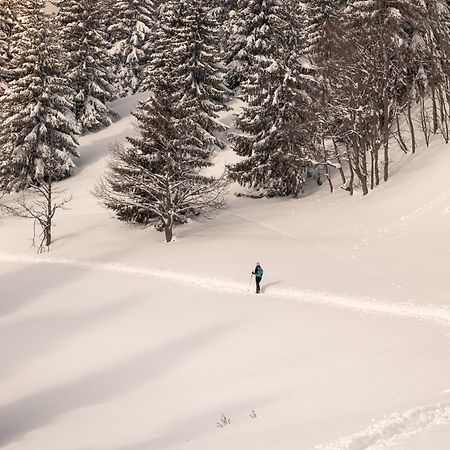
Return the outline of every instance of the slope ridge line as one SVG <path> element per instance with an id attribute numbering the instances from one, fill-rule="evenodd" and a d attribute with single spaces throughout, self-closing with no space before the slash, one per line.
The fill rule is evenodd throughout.
<path id="1" fill-rule="evenodd" d="M 301 290 L 297 288 L 270 288 L 265 295 L 270 297 L 296 301 L 300 303 L 308 303 L 329 306 L 371 314 L 382 315 L 426 321 L 445 326 L 450 328 L 450 309 L 445 306 L 421 305 L 410 303 L 391 303 L 367 297 L 348 296 L 324 292 L 307 290 Z M 184 273 L 144 266 L 138 266 L 115 263 L 103 263 L 92 261 L 24 254 L 14 254 L 0 253 L 0 263 L 54 264 L 119 273 L 127 275 L 148 277 L 166 280 L 192 288 L 231 294 L 248 294 L 247 284 L 224 278 L 209 276 L 201 276 L 191 273 Z"/>

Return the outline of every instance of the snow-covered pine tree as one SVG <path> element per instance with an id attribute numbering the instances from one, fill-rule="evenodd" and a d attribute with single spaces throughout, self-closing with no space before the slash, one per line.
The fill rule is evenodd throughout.
<path id="1" fill-rule="evenodd" d="M 0 92 L 5 88 L 7 83 L 9 80 L 8 72 L 10 68 L 11 58 L 12 60 L 11 47 L 14 33 L 19 31 L 18 28 L 18 22 L 16 14 L 18 4 L 10 0 L 0 0 Z"/>
<path id="2" fill-rule="evenodd" d="M 237 0 L 210 0 L 212 8 L 211 12 L 218 24 L 218 31 L 219 43 L 221 55 L 221 59 L 224 66 L 225 76 L 225 82 L 228 87 L 228 82 L 226 79 L 226 67 L 227 63 L 225 60 L 228 50 L 228 43 L 232 30 L 233 20 L 237 3 Z"/>
<path id="3" fill-rule="evenodd" d="M 135 115 L 139 136 L 127 139 L 127 146 L 117 146 L 105 177 L 97 189 L 97 195 L 108 208 L 112 209 L 120 220 L 145 224 L 152 224 L 164 231 L 167 243 L 172 240 L 174 224 L 186 222 L 190 216 L 200 214 L 218 208 L 222 203 L 221 181 L 201 175 L 198 168 L 198 142 L 180 122 L 174 109 L 169 86 L 160 84 L 159 89 L 152 92 L 148 100 L 141 103 Z"/>
<path id="4" fill-rule="evenodd" d="M 78 156 L 74 125 L 64 114 L 72 107 L 69 100 L 73 94 L 66 78 L 62 76 L 62 64 L 61 51 L 58 47 L 52 22 L 44 11 L 46 2 L 42 0 L 22 0 L 19 13 L 22 29 L 13 41 L 11 69 L 13 79 L 0 99 L 0 185 L 3 192 L 23 189 L 33 184 L 38 184 L 43 180 L 58 180 L 67 176 L 74 166 L 73 157 Z"/>
<path id="5" fill-rule="evenodd" d="M 211 12 L 211 4 L 209 0 L 182 0 L 180 10 L 184 12 L 176 41 L 177 60 L 179 64 L 175 69 L 175 82 L 178 87 L 179 91 L 175 92 L 176 102 L 180 111 L 188 118 L 188 123 L 195 131 L 195 137 L 208 147 L 216 146 L 223 149 L 224 143 L 214 135 L 220 131 L 225 131 L 226 127 L 218 121 L 217 112 L 225 108 L 225 97 L 227 89 L 224 83 L 224 68 L 221 61 L 220 48 L 220 27 L 215 17 Z"/>
<path id="6" fill-rule="evenodd" d="M 154 27 L 154 21 L 153 0 L 119 0 L 114 7 L 117 13 L 114 19 L 114 23 L 109 27 L 109 32 L 113 41 L 110 53 L 117 67 L 116 74 L 116 82 L 115 84 L 117 95 L 122 96 L 133 94 L 140 90 L 144 75 L 145 68 L 148 63 L 151 46 L 150 38 Z"/>
<path id="7" fill-rule="evenodd" d="M 254 51 L 247 54 L 253 72 L 242 86 L 242 96 L 247 105 L 236 119 L 237 128 L 244 133 L 233 136 L 234 148 L 237 154 L 247 158 L 229 168 L 231 177 L 242 185 L 263 190 L 263 195 L 274 196 L 298 195 L 302 189 L 306 169 L 314 158 L 309 152 L 306 127 L 308 111 L 311 101 L 309 90 L 309 77 L 304 73 L 299 52 L 297 13 L 294 2 L 283 0 L 265 0 L 260 2 L 250 1 L 253 8 L 258 2 L 260 11 L 252 10 L 261 27 L 249 37 Z"/>
<path id="8" fill-rule="evenodd" d="M 339 31 L 339 19 L 342 15 L 342 7 L 345 2 L 342 0 L 307 0 L 304 2 L 303 39 L 304 51 L 314 61 L 318 58 L 322 58 L 327 56 L 327 46 Z"/>
<path id="9" fill-rule="evenodd" d="M 254 66 L 260 54 L 263 59 L 266 53 L 269 49 L 270 44 L 268 35 L 270 28 L 270 12 L 273 7 L 273 0 L 238 0 L 232 8 L 230 16 L 225 26 L 229 35 L 226 45 L 225 62 L 227 68 L 226 79 L 230 88 L 235 89 L 253 73 Z M 291 30 L 292 33 L 296 33 L 300 30 Z"/>
<path id="10" fill-rule="evenodd" d="M 161 79 L 170 80 L 172 102 L 179 119 L 197 140 L 199 153 L 199 165 L 207 166 L 214 146 L 223 147 L 222 143 L 214 134 L 227 128 L 218 121 L 217 112 L 224 108 L 224 99 L 227 89 L 223 81 L 223 71 L 219 54 L 219 40 L 217 36 L 218 28 L 214 16 L 210 14 L 209 0 L 168 0 L 160 11 L 158 25 L 153 39 L 154 47 L 144 85 L 146 89 L 154 89 L 154 83 Z"/>
<path id="11" fill-rule="evenodd" d="M 114 36 L 114 33 L 110 30 L 112 26 L 116 23 L 117 18 L 119 15 L 119 11 L 117 7 L 118 0 L 99 0 L 98 6 L 102 9 L 102 13 L 100 19 L 100 25 L 101 29 L 104 33 L 104 38 L 108 43 L 108 48 L 112 47 L 115 41 L 117 36 Z"/>
<path id="12" fill-rule="evenodd" d="M 210 0 L 211 5 L 213 13 L 217 18 L 220 24 L 223 24 L 228 18 L 232 12 L 236 7 L 237 3 L 237 0 Z"/>
<path id="13" fill-rule="evenodd" d="M 95 131 L 111 124 L 113 119 L 118 116 L 107 105 L 107 101 L 111 101 L 116 97 L 112 85 L 114 79 L 113 75 L 112 64 L 107 52 L 106 32 L 103 28 L 101 0 L 60 0 L 57 4 L 59 9 L 57 17 L 60 34 L 61 45 L 63 46 L 67 60 L 66 71 L 75 92 L 74 101 L 74 113 L 81 132 Z"/>

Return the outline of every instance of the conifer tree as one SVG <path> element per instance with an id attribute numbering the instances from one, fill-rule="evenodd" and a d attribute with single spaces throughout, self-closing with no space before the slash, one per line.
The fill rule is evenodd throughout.
<path id="1" fill-rule="evenodd" d="M 209 160 L 213 146 L 224 147 L 215 134 L 226 129 L 218 120 L 217 112 L 224 108 L 224 97 L 227 91 L 223 81 L 223 69 L 219 58 L 218 27 L 207 0 L 171 0 L 166 2 L 160 13 L 158 26 L 155 35 L 153 52 L 144 84 L 146 89 L 154 89 L 153 82 L 162 78 L 170 80 L 172 101 L 179 119 L 197 140 L 199 151 L 203 155 L 199 161 L 199 165 L 209 165 Z"/>
<path id="2" fill-rule="evenodd" d="M 328 55 L 327 47 L 332 39 L 334 39 L 339 32 L 339 19 L 343 14 L 342 4 L 346 3 L 342 0 L 305 0 L 305 7 L 303 23 L 303 44 L 305 53 L 309 55 L 313 59 L 324 57 Z"/>
<path id="3" fill-rule="evenodd" d="M 242 86 L 242 97 L 247 105 L 236 119 L 237 128 L 244 133 L 234 136 L 234 151 L 245 159 L 229 168 L 231 177 L 242 185 L 263 190 L 263 194 L 271 196 L 278 195 L 298 195 L 302 188 L 305 173 L 311 159 L 306 137 L 307 112 L 311 101 L 307 77 L 303 73 L 300 55 L 298 37 L 295 33 L 298 17 L 292 3 L 279 0 L 268 0 L 259 2 L 249 2 L 254 9 L 257 3 L 260 10 L 252 9 L 254 16 L 258 18 L 260 28 L 253 36 L 252 52 L 246 53 L 253 72 Z"/>
<path id="4" fill-rule="evenodd" d="M 58 47 L 52 22 L 44 12 L 45 0 L 23 0 L 20 9 L 21 30 L 13 41 L 11 69 L 12 80 L 7 89 L 0 98 L 0 171 L 1 189 L 5 192 L 22 189 L 32 185 L 40 184 L 44 180 L 58 180 L 68 176 L 74 166 L 73 157 L 77 156 L 74 125 L 66 116 L 67 110 L 71 108 L 70 98 L 74 94 L 62 73 L 62 63 L 61 52 Z"/>
<path id="5" fill-rule="evenodd" d="M 226 78 L 230 88 L 234 89 L 247 79 L 253 71 L 255 62 L 260 54 L 263 59 L 265 54 L 269 49 L 271 44 L 268 34 L 271 28 L 270 21 L 272 20 L 270 11 L 273 9 L 273 0 L 237 0 L 228 21 L 226 25 L 229 36 L 226 44 L 225 61 L 227 68 Z M 295 34 L 299 30 L 290 30 Z"/>
<path id="6" fill-rule="evenodd" d="M 119 0 L 114 7 L 117 13 L 113 24 L 109 27 L 109 31 L 113 44 L 110 52 L 117 66 L 116 75 L 116 91 L 119 96 L 125 96 L 135 93 L 140 90 L 144 75 L 145 67 L 147 66 L 151 49 L 151 36 L 154 26 L 154 19 L 153 2 L 150 0 Z"/>
<path id="7" fill-rule="evenodd" d="M 11 48 L 14 32 L 18 32 L 19 27 L 16 12 L 18 4 L 10 0 L 0 0 L 0 92 L 5 88 L 9 79 L 8 72 L 9 71 L 12 57 Z"/>
<path id="8" fill-rule="evenodd" d="M 105 104 L 115 98 L 112 85 L 113 79 L 112 63 L 107 53 L 106 33 L 103 28 L 101 0 L 59 0 L 58 5 L 59 11 L 57 17 L 60 29 L 60 37 L 67 59 L 66 71 L 75 92 L 74 101 L 74 113 L 81 132 L 95 131 L 111 124 L 113 119 L 118 116 Z"/>
<path id="9" fill-rule="evenodd" d="M 101 198 L 105 206 L 115 211 L 120 220 L 145 224 L 151 224 L 164 231 L 167 243 L 172 240 L 174 225 L 185 223 L 189 217 L 218 208 L 222 203 L 221 181 L 201 175 L 197 166 L 198 150 L 196 139 L 180 123 L 174 110 L 168 85 L 160 85 L 158 90 L 151 93 L 149 99 L 140 105 L 135 115 L 139 137 L 129 138 L 126 146 L 118 146 L 109 165 L 105 180 L 97 187 L 97 196 Z"/>

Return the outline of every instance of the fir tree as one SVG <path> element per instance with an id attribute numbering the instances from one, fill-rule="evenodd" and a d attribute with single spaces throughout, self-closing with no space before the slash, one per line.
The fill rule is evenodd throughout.
<path id="1" fill-rule="evenodd" d="M 112 63 L 107 53 L 106 33 L 103 28 L 101 0 L 60 0 L 58 4 L 59 10 L 57 18 L 61 29 L 60 39 L 67 58 L 67 73 L 75 92 L 74 101 L 74 113 L 81 132 L 95 131 L 110 124 L 117 115 L 105 104 L 115 98 L 112 85 L 113 80 L 112 69 Z"/>
<path id="2" fill-rule="evenodd" d="M 327 47 L 339 32 L 341 23 L 339 23 L 339 19 L 342 15 L 343 9 L 342 10 L 343 0 L 306 0 L 304 14 L 303 44 L 305 53 L 309 55 L 314 59 L 328 56 Z"/>
<path id="3" fill-rule="evenodd" d="M 274 0 L 237 0 L 228 21 L 226 25 L 229 36 L 227 43 L 227 49 L 225 55 L 225 62 L 227 66 L 227 72 L 226 77 L 229 87 L 233 89 L 237 87 L 250 76 L 254 69 L 256 61 L 260 55 L 263 58 L 270 49 L 271 14 L 274 4 Z M 297 30 L 291 30 L 291 32 L 297 32 Z"/>
<path id="4" fill-rule="evenodd" d="M 16 14 L 18 4 L 10 0 L 0 0 L 0 92 L 5 88 L 10 76 L 8 73 L 12 59 L 11 48 L 14 33 L 19 31 L 19 26 Z"/>
<path id="5" fill-rule="evenodd" d="M 152 46 L 150 37 L 154 27 L 154 19 L 153 2 L 150 0 L 119 0 L 114 7 L 117 13 L 113 23 L 109 28 L 110 33 L 113 44 L 110 52 L 117 66 L 117 71 L 116 90 L 119 96 L 124 96 L 135 93 L 140 90 L 144 75 L 145 68 L 148 63 L 150 50 Z"/>
<path id="6" fill-rule="evenodd" d="M 187 222 L 188 218 L 218 207 L 222 204 L 220 181 L 200 175 L 197 165 L 198 152 L 196 139 L 189 135 L 174 113 L 171 97 L 167 89 L 160 85 L 161 90 L 152 92 L 148 100 L 141 104 L 135 116 L 139 133 L 139 137 L 127 139 L 129 145 L 117 147 L 113 157 L 109 164 L 108 171 L 104 181 L 98 187 L 97 194 L 106 206 L 116 212 L 118 218 L 124 221 L 155 225 L 159 230 L 164 230 L 167 243 L 172 240 L 174 224 Z"/>
<path id="7" fill-rule="evenodd" d="M 219 122 L 217 112 L 224 109 L 224 97 L 227 89 L 223 81 L 224 75 L 224 69 L 221 62 L 219 50 L 219 26 L 211 11 L 209 0 L 183 0 L 184 5 L 180 9 L 185 11 L 176 41 L 177 60 L 179 64 L 175 71 L 175 81 L 179 89 L 177 100 L 180 110 L 187 116 L 197 132 L 197 137 L 208 146 L 216 146 L 222 148 L 224 144 L 214 135 L 219 131 L 223 131 L 227 128 Z"/>
<path id="8" fill-rule="evenodd" d="M 254 42 L 256 52 L 248 53 L 253 72 L 242 86 L 242 96 L 247 105 L 237 119 L 236 123 L 239 130 L 243 132 L 234 136 L 234 149 L 237 154 L 247 158 L 229 168 L 231 177 L 242 185 L 263 190 L 268 196 L 281 195 L 297 195 L 302 189 L 305 172 L 311 158 L 308 152 L 306 136 L 307 111 L 311 102 L 308 79 L 303 73 L 297 37 L 293 31 L 293 21 L 297 16 L 291 4 L 280 0 L 261 1 L 258 19 L 261 25 L 260 31 L 256 34 L 258 42 Z"/>
<path id="9" fill-rule="evenodd" d="M 227 90 L 223 82 L 223 73 L 219 55 L 217 32 L 218 27 L 207 0 L 172 0 L 165 3 L 161 11 L 154 41 L 154 49 L 144 85 L 149 89 L 155 89 L 155 84 L 161 79 L 170 80 L 172 101 L 179 119 L 198 141 L 199 153 L 203 154 L 198 165 L 208 165 L 213 146 L 223 147 L 222 143 L 214 134 L 227 128 L 218 121 L 217 112 L 224 108 L 224 96 Z"/>
<path id="10" fill-rule="evenodd" d="M 8 192 L 25 188 L 31 185 L 38 185 L 44 180 L 58 180 L 68 175 L 74 166 L 73 157 L 77 156 L 74 126 L 65 114 L 71 107 L 69 100 L 73 93 L 62 73 L 62 63 L 61 52 L 56 43 L 52 22 L 44 12 L 45 0 L 24 0 L 21 5 L 20 14 L 22 29 L 13 43 L 11 69 L 13 79 L 0 99 L 0 177 L 2 190 Z"/>

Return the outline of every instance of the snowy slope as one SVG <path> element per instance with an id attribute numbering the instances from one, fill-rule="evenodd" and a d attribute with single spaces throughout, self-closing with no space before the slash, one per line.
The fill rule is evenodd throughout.
<path id="1" fill-rule="evenodd" d="M 129 113 L 138 97 L 115 103 L 123 118 L 108 129 L 81 139 L 81 160 L 76 176 L 61 183 L 73 197 L 70 210 L 60 212 L 54 232 L 57 239 L 51 253 L 38 257 L 30 247 L 32 223 L 12 218 L 0 218 L 0 396 L 0 445 L 8 449 L 139 450 L 156 449 L 260 450 L 301 449 L 370 449 L 447 450 L 450 439 L 450 357 L 449 346 L 450 310 L 448 273 L 450 245 L 450 148 L 435 141 L 432 149 L 396 160 L 391 181 L 364 198 L 312 187 L 305 198 L 252 200 L 230 196 L 227 209 L 201 224 L 193 223 L 176 229 L 177 242 L 167 245 L 158 231 L 118 223 L 90 194 L 103 170 L 109 144 L 133 131 Z M 257 258 L 265 268 L 263 297 L 249 293 L 250 273 Z M 217 169 L 235 158 L 228 149 L 217 156 Z M 232 421 L 222 428 L 216 425 L 223 413 Z M 232 112 L 225 113 L 223 122 L 232 125 Z"/>

